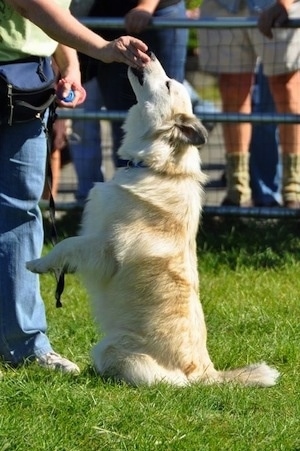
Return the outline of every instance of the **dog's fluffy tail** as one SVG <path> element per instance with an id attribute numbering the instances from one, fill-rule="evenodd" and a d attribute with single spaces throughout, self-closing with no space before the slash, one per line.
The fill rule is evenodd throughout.
<path id="1" fill-rule="evenodd" d="M 218 375 L 221 382 L 235 382 L 242 385 L 247 386 L 254 386 L 269 387 L 275 385 L 279 376 L 279 373 L 276 369 L 269 366 L 264 362 L 261 363 L 253 364 L 245 367 L 232 370 L 222 371 L 218 371 Z"/>

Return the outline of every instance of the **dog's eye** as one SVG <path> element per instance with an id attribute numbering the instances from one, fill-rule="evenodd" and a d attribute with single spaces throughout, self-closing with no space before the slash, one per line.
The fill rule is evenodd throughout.
<path id="1" fill-rule="evenodd" d="M 169 92 L 170 90 L 170 81 L 168 81 L 170 80 L 166 81 L 166 86 Z"/>

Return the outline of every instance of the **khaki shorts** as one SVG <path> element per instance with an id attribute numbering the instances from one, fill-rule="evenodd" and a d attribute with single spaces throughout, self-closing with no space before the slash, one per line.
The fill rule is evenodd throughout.
<path id="1" fill-rule="evenodd" d="M 300 69 L 300 29 L 277 29 L 273 30 L 273 39 L 269 39 L 263 36 L 257 28 L 247 29 L 208 29 L 202 28 L 198 30 L 200 53 L 199 63 L 203 71 L 215 74 L 226 73 L 248 73 L 254 70 L 258 57 L 262 60 L 265 75 L 269 76 L 282 74 L 292 72 Z M 229 12 L 221 6 L 214 0 L 204 0 L 201 9 L 201 19 L 216 17 L 251 17 L 248 8 L 243 8 L 235 15 Z M 300 1 L 291 6 L 289 18 L 300 18 Z"/>

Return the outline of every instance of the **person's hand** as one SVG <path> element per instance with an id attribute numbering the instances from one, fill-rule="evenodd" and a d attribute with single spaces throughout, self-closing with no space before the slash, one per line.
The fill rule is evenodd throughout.
<path id="1" fill-rule="evenodd" d="M 192 9 L 187 9 L 186 11 L 186 15 L 188 19 L 191 19 L 196 20 L 200 18 L 200 8 L 198 7 L 196 7 Z"/>
<path id="2" fill-rule="evenodd" d="M 152 13 L 148 11 L 147 11 L 143 8 L 136 7 L 132 9 L 124 16 L 125 22 L 125 27 L 127 32 L 131 34 L 136 34 L 140 33 L 147 28 L 152 18 Z"/>
<path id="3" fill-rule="evenodd" d="M 279 27 L 283 25 L 288 19 L 288 14 L 286 8 L 282 5 L 276 3 L 269 8 L 263 11 L 260 15 L 258 21 L 258 27 L 262 34 L 269 38 L 273 38 L 272 27 Z"/>
<path id="4" fill-rule="evenodd" d="M 102 56 L 98 57 L 105 63 L 118 62 L 125 63 L 130 66 L 137 68 L 142 68 L 150 61 L 150 57 L 145 53 L 148 49 L 147 45 L 142 41 L 138 39 L 131 36 L 122 36 L 112 41 L 107 41 L 107 44 L 102 47 L 100 51 Z"/>
<path id="5" fill-rule="evenodd" d="M 62 78 L 57 82 L 56 93 L 56 100 L 57 104 L 61 107 L 68 108 L 74 108 L 78 105 L 84 102 L 86 96 L 86 92 L 84 88 L 80 84 L 76 83 L 69 79 Z"/>

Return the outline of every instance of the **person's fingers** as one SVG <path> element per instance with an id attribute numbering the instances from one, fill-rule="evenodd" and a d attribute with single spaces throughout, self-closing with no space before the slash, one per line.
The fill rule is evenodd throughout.
<path id="1" fill-rule="evenodd" d="M 65 98 L 68 97 L 69 94 L 72 88 L 72 84 L 69 82 L 67 82 L 63 84 L 61 88 L 60 94 L 61 98 Z"/>
<path id="2" fill-rule="evenodd" d="M 134 67 L 143 67 L 150 60 L 149 56 L 145 53 L 148 49 L 146 45 L 141 41 L 132 37 L 128 40 L 126 36 L 124 40 L 121 38 L 115 41 L 115 49 L 117 53 L 117 60 L 118 60 L 127 64 Z"/>
<path id="3" fill-rule="evenodd" d="M 58 81 L 56 89 L 57 98 L 56 101 L 60 106 L 64 107 L 73 108 L 77 105 L 83 103 L 86 97 L 86 92 L 84 88 L 79 84 L 67 79 L 62 78 Z"/>
<path id="4" fill-rule="evenodd" d="M 273 36 L 272 27 L 281 27 L 288 19 L 288 14 L 286 9 L 282 5 L 276 4 L 268 9 L 262 12 L 258 20 L 258 27 L 262 34 L 271 39 Z"/>
<path id="5" fill-rule="evenodd" d="M 285 14 L 283 14 L 279 16 L 274 22 L 274 27 L 280 27 L 284 25 L 287 21 L 288 20 L 288 16 Z"/>
<path id="6" fill-rule="evenodd" d="M 148 49 L 148 46 L 142 41 L 136 38 L 132 37 L 130 37 L 130 41 L 129 41 L 127 46 L 125 43 L 125 47 L 127 47 L 130 52 L 144 63 L 150 62 L 149 61 L 149 56 L 145 53 Z"/>
<path id="7" fill-rule="evenodd" d="M 271 15 L 266 14 L 266 12 L 263 12 L 260 16 L 258 20 L 258 27 L 262 34 L 271 39 L 273 36 L 272 30 L 273 18 Z"/>
<path id="8" fill-rule="evenodd" d="M 146 53 L 148 49 L 147 45 L 142 41 L 138 39 L 131 36 L 122 36 L 112 41 L 108 42 L 101 50 L 101 60 L 106 63 L 119 62 L 124 63 L 133 67 L 142 68 L 150 61 L 150 57 Z"/>

